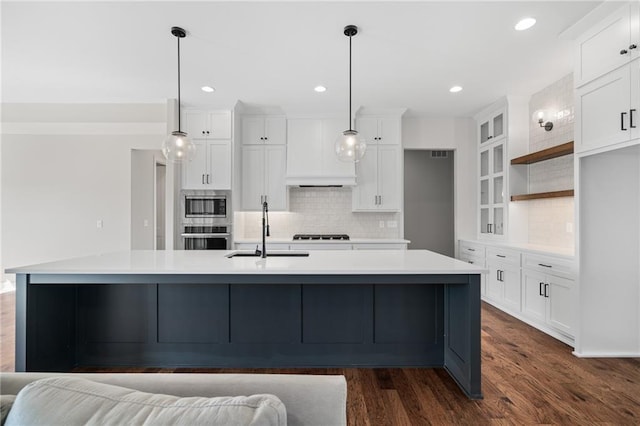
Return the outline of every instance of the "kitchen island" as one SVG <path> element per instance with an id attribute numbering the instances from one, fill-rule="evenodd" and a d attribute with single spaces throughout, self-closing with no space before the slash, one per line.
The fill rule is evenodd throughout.
<path id="1" fill-rule="evenodd" d="M 230 251 L 128 251 L 9 269 L 17 278 L 16 311 L 16 371 L 69 371 L 77 367 L 111 367 L 115 366 L 247 368 L 286 367 L 444 367 L 470 398 L 481 398 L 480 343 L 480 277 L 485 269 L 425 250 L 311 251 L 309 257 L 226 257 Z"/>

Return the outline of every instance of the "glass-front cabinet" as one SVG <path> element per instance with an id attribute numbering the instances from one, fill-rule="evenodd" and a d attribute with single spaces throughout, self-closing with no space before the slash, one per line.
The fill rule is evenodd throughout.
<path id="1" fill-rule="evenodd" d="M 504 223 L 506 202 L 505 185 L 505 178 L 506 160 L 504 142 L 496 142 L 480 148 L 480 162 L 479 190 L 480 192 L 479 200 L 480 218 L 480 235 L 495 235 L 500 236 L 504 235 L 505 228 Z"/>
<path id="2" fill-rule="evenodd" d="M 479 127 L 480 144 L 492 143 L 502 139 L 506 136 L 506 109 L 499 109 L 488 116 L 480 122 Z"/>

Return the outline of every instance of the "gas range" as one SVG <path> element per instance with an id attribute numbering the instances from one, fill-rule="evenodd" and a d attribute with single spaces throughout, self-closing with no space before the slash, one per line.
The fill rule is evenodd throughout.
<path id="1" fill-rule="evenodd" d="M 350 240 L 349 236 L 346 234 L 296 234 L 293 236 L 293 240 Z"/>

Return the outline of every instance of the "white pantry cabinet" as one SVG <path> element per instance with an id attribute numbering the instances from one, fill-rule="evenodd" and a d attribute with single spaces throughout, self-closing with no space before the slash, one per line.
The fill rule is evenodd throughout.
<path id="1" fill-rule="evenodd" d="M 403 184 L 402 171 L 401 120 L 400 116 L 383 117 L 377 116 L 360 116 L 356 122 L 356 127 L 362 134 L 367 144 L 367 149 L 365 155 L 356 165 L 357 184 L 352 190 L 352 212 L 394 212 L 401 211 L 401 197 Z"/>
<path id="2" fill-rule="evenodd" d="M 505 195 L 506 173 L 507 168 L 505 142 L 499 141 L 480 148 L 479 183 L 479 192 L 480 226 L 479 231 L 482 236 L 503 236 L 505 232 L 505 214 L 507 202 Z"/>
<path id="3" fill-rule="evenodd" d="M 615 11 L 585 32 L 578 38 L 576 44 L 577 50 L 575 71 L 574 75 L 576 87 L 579 87 L 597 78 L 626 64 L 640 56 L 640 8 L 637 2 L 628 2 L 623 4 Z"/>
<path id="4" fill-rule="evenodd" d="M 286 118 L 282 116 L 244 116 L 242 119 L 242 141 L 243 145 L 256 144 L 268 144 L 283 145 L 287 143 L 286 124 Z"/>
<path id="5" fill-rule="evenodd" d="M 187 110 L 184 115 L 185 119 L 185 127 L 188 135 L 192 140 L 203 139 L 231 139 L 231 111 L 215 111 Z"/>
<path id="6" fill-rule="evenodd" d="M 575 70 L 576 80 L 576 152 L 596 153 L 608 149 L 623 146 L 640 137 L 640 4 L 632 2 L 623 5 L 613 13 L 582 35 L 577 41 L 578 59 Z"/>

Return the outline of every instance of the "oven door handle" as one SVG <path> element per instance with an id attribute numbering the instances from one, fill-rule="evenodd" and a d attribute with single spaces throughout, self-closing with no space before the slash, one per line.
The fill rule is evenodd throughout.
<path id="1" fill-rule="evenodd" d="M 203 238 L 222 237 L 226 238 L 230 237 L 231 233 L 181 233 L 182 237 L 191 238 Z"/>

